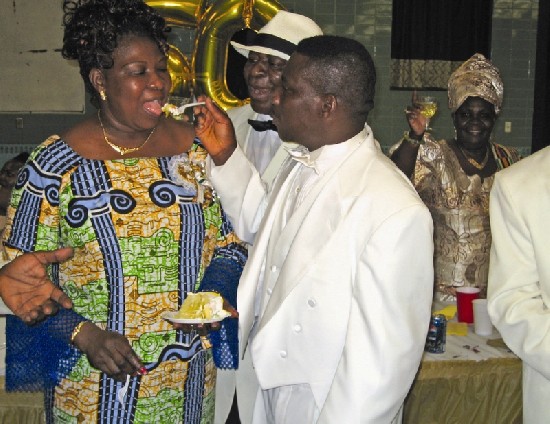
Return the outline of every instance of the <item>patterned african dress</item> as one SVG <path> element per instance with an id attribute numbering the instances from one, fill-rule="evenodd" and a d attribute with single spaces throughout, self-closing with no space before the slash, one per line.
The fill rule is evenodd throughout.
<path id="1" fill-rule="evenodd" d="M 446 301 L 456 300 L 450 288 L 464 286 L 475 286 L 481 288 L 483 297 L 486 296 L 491 238 L 489 216 L 489 195 L 494 179 L 494 175 L 483 179 L 478 175 L 467 175 L 463 170 L 455 154 L 446 140 L 436 141 L 427 135 L 424 144 L 420 145 L 414 171 L 412 182 L 420 196 L 431 212 L 434 224 L 434 251 L 435 299 Z M 498 171 L 519 160 L 520 156 L 517 150 L 494 143 L 490 143 L 492 153 L 496 160 Z M 391 151 L 395 150 L 397 145 L 392 147 Z"/>
<path id="2" fill-rule="evenodd" d="M 70 423 L 213 423 L 215 373 L 214 356 L 223 368 L 231 361 L 236 343 L 230 348 L 218 341 L 225 333 L 225 327 L 216 336 L 213 350 L 203 349 L 199 335 L 174 330 L 171 324 L 162 318 L 164 312 L 177 310 L 188 292 L 200 290 L 217 290 L 235 304 L 238 280 L 246 259 L 246 250 L 237 239 L 204 175 L 205 152 L 197 139 L 188 153 L 173 157 L 108 160 L 92 160 L 81 157 L 57 136 L 52 136 L 36 149 L 18 179 L 14 192 L 4 239 L 11 258 L 21 251 L 49 250 L 62 246 L 74 246 L 75 256 L 63 264 L 51 266 L 52 280 L 58 283 L 74 302 L 74 311 L 63 311 L 35 328 L 28 328 L 13 316 L 8 324 L 8 367 L 7 386 L 29 390 L 34 387 L 46 388 L 47 422 Z M 125 397 L 117 397 L 123 385 L 91 366 L 86 356 L 70 345 L 70 336 L 77 323 L 85 319 L 92 321 L 101 328 L 124 334 L 148 370 L 148 374 L 130 378 Z M 47 381 L 42 384 L 36 380 L 43 377 Z"/>

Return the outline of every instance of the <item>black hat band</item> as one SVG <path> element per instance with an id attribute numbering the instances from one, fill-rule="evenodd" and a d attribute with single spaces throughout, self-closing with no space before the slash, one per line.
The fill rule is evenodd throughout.
<path id="1" fill-rule="evenodd" d="M 270 34 L 258 33 L 252 43 L 256 46 L 263 47 L 272 49 L 288 55 L 290 56 L 296 49 L 298 47 L 294 44 L 286 40 Z"/>

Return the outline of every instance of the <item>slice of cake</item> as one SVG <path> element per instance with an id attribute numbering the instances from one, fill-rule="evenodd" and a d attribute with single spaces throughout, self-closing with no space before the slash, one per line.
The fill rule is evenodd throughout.
<path id="1" fill-rule="evenodd" d="M 218 293 L 212 292 L 198 292 L 196 293 L 189 293 L 183 303 L 179 311 L 175 314 L 175 318 L 180 319 L 202 319 L 206 320 L 219 319 L 223 319 L 231 314 L 223 309 L 223 298 Z"/>
<path id="2" fill-rule="evenodd" d="M 170 117 L 170 116 L 175 119 L 178 120 L 182 120 L 183 118 L 183 111 L 180 112 L 179 108 L 175 105 L 174 104 L 166 103 L 161 109 L 165 116 Z"/>

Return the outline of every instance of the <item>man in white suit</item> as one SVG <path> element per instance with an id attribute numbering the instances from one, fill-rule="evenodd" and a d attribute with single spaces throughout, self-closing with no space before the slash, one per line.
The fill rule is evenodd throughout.
<path id="1" fill-rule="evenodd" d="M 544 424 L 549 423 L 550 383 L 550 227 L 547 223 L 550 209 L 550 146 L 497 173 L 490 195 L 490 212 L 492 240 L 488 285 L 488 305 L 491 319 L 506 343 L 523 361 L 523 418 L 525 424 Z"/>
<path id="2" fill-rule="evenodd" d="M 380 150 L 365 120 L 374 103 L 375 69 L 370 55 L 360 43 L 344 37 L 319 36 L 302 40 L 282 73 L 282 89 L 274 97 L 272 114 L 282 140 L 295 140 L 303 148 L 294 149 L 282 166 L 267 196 L 260 181 L 245 170 L 246 157 L 234 142 L 225 144 L 219 134 L 232 132 L 226 117 L 207 100 L 207 112 L 197 120 L 197 133 L 211 154 L 210 176 L 241 237 L 256 235 L 238 290 L 240 354 L 251 353 L 255 374 L 260 384 L 254 408 L 253 423 L 399 423 L 401 407 L 420 363 L 429 321 L 433 287 L 433 249 L 431 216 L 409 181 Z"/>

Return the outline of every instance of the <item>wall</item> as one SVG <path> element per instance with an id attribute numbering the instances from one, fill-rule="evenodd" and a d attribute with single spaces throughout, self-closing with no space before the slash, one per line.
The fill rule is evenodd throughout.
<path id="1" fill-rule="evenodd" d="M 21 0 L 0 0 L 0 45 L 2 45 L 2 65 L 0 69 L 0 81 L 2 81 L 2 94 L 0 98 L 0 112 L 34 111 L 60 113 L 75 112 L 81 113 L 84 108 L 85 98 L 81 86 L 81 79 L 73 64 L 61 59 L 59 49 L 62 43 L 63 33 L 62 0 L 48 0 L 53 7 L 37 7 L 37 1 Z M 60 91 L 65 94 L 60 96 Z"/>
<path id="2" fill-rule="evenodd" d="M 404 130 L 408 129 L 403 110 L 406 105 L 410 103 L 410 92 L 389 90 L 389 71 L 390 61 L 392 0 L 283 0 L 282 2 L 289 10 L 309 16 L 317 22 L 326 33 L 350 36 L 362 42 L 372 54 L 376 65 L 378 78 L 374 110 L 369 117 L 369 122 L 382 146 L 389 146 L 400 138 Z M 503 109 L 494 132 L 496 140 L 503 144 L 521 147 L 524 151 L 530 149 L 532 121 L 537 19 L 538 15 L 538 0 L 494 0 L 492 43 L 492 60 L 501 72 L 505 88 Z M 440 113 L 431 121 L 437 137 L 451 137 L 454 131 L 447 106 L 446 92 L 430 92 L 439 99 Z M 511 133 L 504 133 L 504 125 L 507 121 L 511 122 L 512 129 Z"/>
<path id="3" fill-rule="evenodd" d="M 410 92 L 389 90 L 389 76 L 392 0 L 281 0 L 287 9 L 313 18 L 323 29 L 325 33 L 350 36 L 360 41 L 369 49 L 376 63 L 378 79 L 374 110 L 369 118 L 369 122 L 381 144 L 386 147 L 398 140 L 407 128 L 403 110 L 410 100 Z M 503 112 L 499 118 L 495 131 L 495 139 L 504 144 L 516 146 L 528 151 L 531 143 L 531 130 L 538 7 L 538 0 L 494 0 L 492 51 L 492 60 L 500 68 L 505 88 Z M 0 114 L 0 163 L 3 158 L 2 144 L 31 144 L 41 142 L 49 135 L 60 132 L 80 119 L 82 115 L 36 114 Z M 446 104 L 446 92 L 432 92 L 440 101 L 440 112 L 432 122 L 437 137 L 450 137 L 453 133 L 452 125 Z M 173 43 L 185 53 L 191 51 L 193 31 L 182 29 L 172 32 Z M 16 117 L 23 117 L 23 129 L 16 129 Z M 504 122 L 511 122 L 511 133 L 504 133 Z M 91 109 L 87 103 L 87 114 Z"/>

